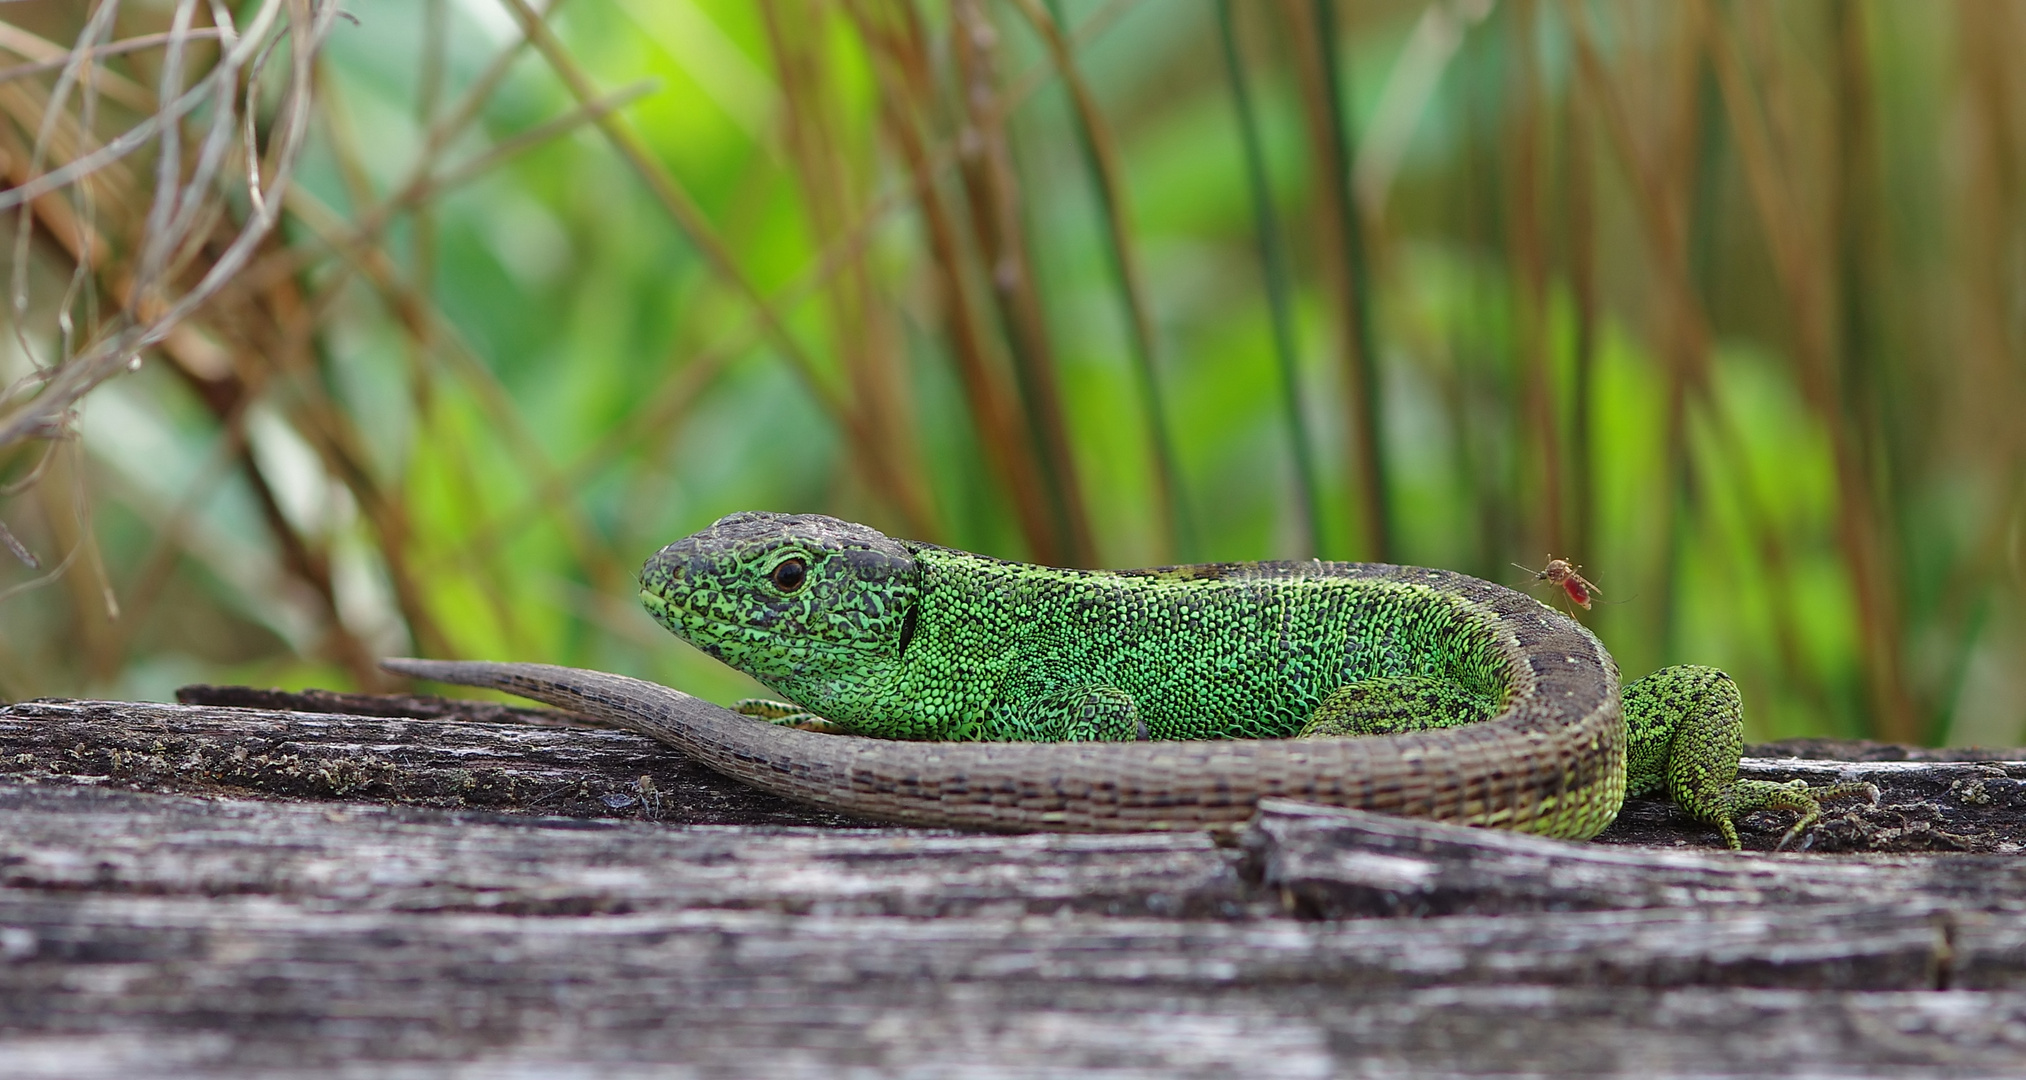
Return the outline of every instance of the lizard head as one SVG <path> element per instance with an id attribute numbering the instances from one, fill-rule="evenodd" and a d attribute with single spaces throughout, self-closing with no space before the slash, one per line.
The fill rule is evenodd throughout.
<path id="1" fill-rule="evenodd" d="M 724 517 L 708 528 L 668 545 L 647 561 L 641 573 L 641 597 L 648 611 L 669 630 L 709 654 L 809 706 L 832 696 L 846 684 L 876 677 L 888 661 L 897 662 L 912 632 L 917 589 L 915 559 L 905 546 L 871 528 L 824 516 L 746 512 Z"/>

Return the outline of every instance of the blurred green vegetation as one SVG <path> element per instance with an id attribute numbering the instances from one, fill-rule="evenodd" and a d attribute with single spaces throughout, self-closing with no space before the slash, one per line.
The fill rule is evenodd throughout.
<path id="1" fill-rule="evenodd" d="M 1577 559 L 1604 595 L 1588 621 L 1633 677 L 1665 662 L 1717 663 L 1743 682 L 1753 737 L 1826 734 L 2013 746 L 2026 734 L 2026 66 L 2026 9 L 1998 0 L 1956 2 L 1393 0 L 553 0 L 349 0 L 319 59 L 314 139 L 262 258 L 139 369 L 96 390 L 36 481 L 0 502 L 0 517 L 48 566 L 92 536 L 66 574 L 0 602 L 0 694 L 165 696 L 181 681 L 377 686 L 370 658 L 390 653 L 538 660 L 628 672 L 727 700 L 750 686 L 659 631 L 634 603 L 632 573 L 657 547 L 736 509 L 814 510 L 1001 557 L 1090 566 L 1311 556 L 1446 566 L 1519 586 L 1551 553 Z M 26 247 L 35 295 L 8 335 L 12 379 L 55 335 L 53 311 L 74 267 L 58 245 Z M 0 14 L 47 40 L 74 38 L 84 5 L 22 2 Z M 36 132 L 32 103 L 8 99 L 10 170 Z M 143 49 L 105 61 L 144 88 L 160 82 L 157 54 Z M 120 38 L 166 28 L 165 4 L 121 11 Z M 11 449 L 7 475 L 25 478 L 45 445 Z M 38 579 L 12 565 L 0 588 Z"/>

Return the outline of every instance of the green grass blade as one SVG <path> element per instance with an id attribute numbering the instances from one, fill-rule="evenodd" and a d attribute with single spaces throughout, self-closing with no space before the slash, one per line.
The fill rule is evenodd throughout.
<path id="1" fill-rule="evenodd" d="M 1114 142 L 1070 53 L 1062 28 L 1067 25 L 1059 0 L 1047 0 L 1046 19 L 1029 14 L 1045 37 L 1072 98 L 1080 155 L 1107 226 L 1106 258 L 1129 331 L 1128 338 L 1142 413 L 1146 419 L 1149 453 L 1154 465 L 1155 498 L 1166 528 L 1165 548 L 1185 562 L 1199 557 L 1193 519 L 1180 476 L 1171 424 L 1161 390 L 1154 329 L 1134 253 Z"/>
<path id="2" fill-rule="evenodd" d="M 1320 556 L 1325 552 L 1317 477 L 1306 421 L 1302 410 L 1297 351 L 1292 324 L 1291 299 L 1292 288 L 1266 171 L 1263 148 L 1237 44 L 1229 0 L 1215 0 L 1220 39 L 1242 141 L 1257 244 L 1266 288 L 1276 357 L 1282 378 L 1284 416 L 1293 453 L 1303 521 L 1312 555 Z"/>
<path id="3" fill-rule="evenodd" d="M 1339 55 L 1335 0 L 1314 0 L 1316 43 L 1326 87 L 1323 104 L 1329 118 L 1328 158 L 1336 178 L 1327 196 L 1340 202 L 1338 242 L 1346 268 L 1351 346 L 1345 358 L 1352 391 L 1358 491 L 1366 522 L 1367 557 L 1379 561 L 1393 561 L 1395 548 L 1393 513 L 1382 427 L 1381 391 L 1371 303 L 1371 276 L 1362 219 L 1351 186 L 1352 147 L 1356 145 L 1350 111 L 1346 105 L 1346 80 Z"/>

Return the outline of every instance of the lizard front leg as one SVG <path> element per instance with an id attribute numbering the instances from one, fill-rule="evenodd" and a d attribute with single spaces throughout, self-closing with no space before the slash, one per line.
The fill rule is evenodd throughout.
<path id="1" fill-rule="evenodd" d="M 809 731 L 834 734 L 848 733 L 848 729 L 837 722 L 815 714 L 796 703 L 756 698 L 735 701 L 732 711 L 780 726 Z"/>
<path id="2" fill-rule="evenodd" d="M 1041 741 L 1145 741 L 1150 735 L 1134 698 L 1124 690 L 1111 685 L 1086 685 L 1042 694 L 1029 699 L 1015 711 L 1020 732 L 1018 738 Z"/>
<path id="3" fill-rule="evenodd" d="M 1878 791 L 1872 784 L 1851 783 L 1812 787 L 1799 779 L 1785 784 L 1736 778 L 1744 742 L 1741 697 L 1729 675 L 1713 667 L 1683 665 L 1660 669 L 1623 689 L 1623 710 L 1629 733 L 1627 796 L 1664 792 L 1695 818 L 1717 827 L 1732 850 L 1742 848 L 1734 821 L 1737 815 L 1760 809 L 1792 809 L 1803 814 L 1778 844 L 1783 848 L 1822 816 L 1821 799 L 1862 794 L 1876 802 Z"/>

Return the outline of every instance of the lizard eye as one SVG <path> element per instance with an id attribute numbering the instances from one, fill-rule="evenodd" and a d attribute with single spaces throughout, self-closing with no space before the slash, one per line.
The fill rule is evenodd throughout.
<path id="1" fill-rule="evenodd" d="M 790 558 L 777 565 L 770 575 L 772 583 L 783 593 L 793 593 L 803 585 L 807 576 L 807 564 L 802 558 Z"/>

